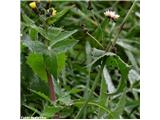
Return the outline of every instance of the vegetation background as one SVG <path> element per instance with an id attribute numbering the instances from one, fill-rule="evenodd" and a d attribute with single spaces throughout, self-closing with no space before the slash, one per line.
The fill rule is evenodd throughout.
<path id="1" fill-rule="evenodd" d="M 38 11 L 32 9 L 29 5 L 31 1 L 21 1 L 21 117 L 30 117 L 63 118 L 110 118 L 114 119 L 121 118 L 140 118 L 139 110 L 140 102 L 140 80 L 139 82 L 140 66 L 139 62 L 140 56 L 140 27 L 139 22 L 140 18 L 139 11 L 140 5 L 139 1 L 93 1 L 89 2 L 85 1 L 53 1 L 49 2 L 45 1 L 36 2 Z M 56 96 L 56 100 L 53 102 L 50 98 L 50 94 L 48 82 L 48 76 L 49 74 L 53 79 Z M 107 9 L 112 9 L 121 16 L 115 21 L 112 20 L 103 15 Z M 55 16 L 47 15 L 48 11 L 47 10 L 52 7 L 57 11 Z M 38 6 L 40 3 L 40 9 Z"/>

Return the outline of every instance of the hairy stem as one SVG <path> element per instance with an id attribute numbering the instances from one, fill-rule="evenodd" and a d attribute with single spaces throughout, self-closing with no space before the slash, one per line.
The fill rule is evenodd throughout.
<path id="1" fill-rule="evenodd" d="M 56 93 L 55 93 L 53 80 L 51 74 L 47 72 L 48 80 L 49 87 L 50 91 L 50 95 L 51 101 L 55 102 L 56 100 Z M 54 119 L 59 119 L 59 114 L 58 113 L 54 115 L 53 118 Z"/>
<path id="2" fill-rule="evenodd" d="M 122 30 L 125 23 L 132 11 L 135 6 L 137 0 L 134 0 L 134 1 L 127 14 L 123 20 L 120 26 L 119 30 L 116 35 L 114 39 L 110 45 L 110 46 L 105 50 L 109 52 L 115 45 L 118 39 L 119 35 Z"/>

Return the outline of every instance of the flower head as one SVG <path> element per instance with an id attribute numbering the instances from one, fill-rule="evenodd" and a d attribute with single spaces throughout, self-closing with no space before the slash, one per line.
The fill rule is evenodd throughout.
<path id="1" fill-rule="evenodd" d="M 47 10 L 50 17 L 51 16 L 55 16 L 57 11 L 53 8 L 51 8 Z"/>
<path id="2" fill-rule="evenodd" d="M 38 6 L 36 6 L 36 2 L 32 2 L 28 5 L 33 9 L 34 9 Z"/>
<path id="3" fill-rule="evenodd" d="M 53 16 L 55 16 L 57 11 L 53 8 L 52 15 Z"/>
<path id="4" fill-rule="evenodd" d="M 113 20 L 115 20 L 119 18 L 121 16 L 115 13 L 115 11 L 109 10 L 108 10 L 104 12 L 104 15 Z"/>

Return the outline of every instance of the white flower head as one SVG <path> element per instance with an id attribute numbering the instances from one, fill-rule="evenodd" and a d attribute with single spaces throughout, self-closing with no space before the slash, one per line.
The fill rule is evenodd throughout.
<path id="1" fill-rule="evenodd" d="M 119 18 L 121 16 L 115 13 L 115 11 L 109 10 L 108 10 L 104 12 L 104 15 L 113 20 L 115 20 Z"/>

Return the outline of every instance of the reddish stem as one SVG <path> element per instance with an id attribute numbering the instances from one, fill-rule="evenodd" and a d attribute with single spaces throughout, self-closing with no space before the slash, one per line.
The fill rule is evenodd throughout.
<path id="1" fill-rule="evenodd" d="M 56 100 L 55 90 L 54 89 L 54 85 L 51 74 L 48 73 L 48 81 L 50 92 L 50 96 L 52 101 L 55 102 Z"/>
<path id="2" fill-rule="evenodd" d="M 54 85 L 51 74 L 47 73 L 48 78 L 48 82 L 50 91 L 50 97 L 53 102 L 57 101 L 56 100 L 56 96 L 54 88 Z M 59 119 L 59 115 L 57 114 L 56 113 L 53 117 L 53 119 Z"/>

